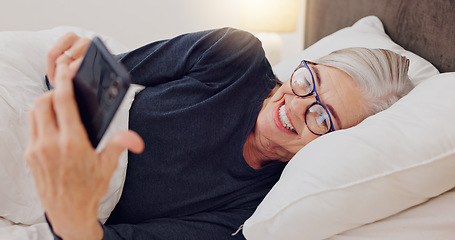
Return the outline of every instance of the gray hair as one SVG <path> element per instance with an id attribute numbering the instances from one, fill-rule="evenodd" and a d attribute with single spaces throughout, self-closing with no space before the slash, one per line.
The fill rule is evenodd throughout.
<path id="1" fill-rule="evenodd" d="M 353 48 L 347 48 L 341 50 L 335 51 L 315 61 L 315 63 L 336 68 L 346 73 L 354 79 L 360 87 L 366 100 L 370 103 L 366 110 L 368 116 L 379 112 L 386 109 L 405 95 L 411 91 L 414 87 L 408 76 L 409 61 L 407 58 L 389 50 L 381 49 Z"/>

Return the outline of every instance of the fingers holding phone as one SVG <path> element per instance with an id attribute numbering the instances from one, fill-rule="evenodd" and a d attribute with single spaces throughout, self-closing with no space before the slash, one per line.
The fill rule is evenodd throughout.
<path id="1" fill-rule="evenodd" d="M 48 51 L 46 63 L 46 70 L 47 76 L 51 84 L 53 85 L 55 84 L 54 79 L 55 74 L 55 70 L 57 62 L 68 63 L 69 65 L 69 69 L 75 72 L 79 67 L 82 61 L 85 52 L 90 44 L 91 40 L 87 38 L 82 38 L 71 32 L 64 35 L 59 39 L 57 41 L 52 48 Z"/>

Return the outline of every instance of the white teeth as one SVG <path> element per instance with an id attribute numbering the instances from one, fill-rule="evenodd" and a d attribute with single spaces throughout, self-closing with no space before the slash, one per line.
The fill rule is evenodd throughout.
<path id="1" fill-rule="evenodd" d="M 295 132 L 295 130 L 291 124 L 291 123 L 286 114 L 285 107 L 285 105 L 284 105 L 280 107 L 279 112 L 279 117 L 284 127 L 291 131 Z"/>

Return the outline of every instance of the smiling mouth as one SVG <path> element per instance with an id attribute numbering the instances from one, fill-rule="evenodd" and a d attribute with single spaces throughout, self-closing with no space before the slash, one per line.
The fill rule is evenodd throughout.
<path id="1" fill-rule="evenodd" d="M 283 126 L 284 127 L 289 130 L 295 133 L 297 133 L 295 129 L 292 125 L 289 119 L 286 114 L 285 105 L 284 103 L 280 108 L 279 111 L 279 118 Z"/>

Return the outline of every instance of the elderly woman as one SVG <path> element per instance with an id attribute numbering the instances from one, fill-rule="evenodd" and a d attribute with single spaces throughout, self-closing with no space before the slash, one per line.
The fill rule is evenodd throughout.
<path id="1" fill-rule="evenodd" d="M 348 49 L 336 52 L 313 62 L 302 61 L 288 81 L 281 84 L 275 77 L 258 40 L 246 32 L 228 28 L 182 35 L 173 39 L 152 43 L 118 57 L 131 73 L 134 82 L 147 87 L 136 96 L 130 111 L 130 131 L 119 133 L 112 137 L 103 151 L 97 153 L 91 146 L 78 115 L 71 82 L 89 41 L 70 33 L 60 39 L 48 55 L 47 73 L 55 88 L 37 100 L 29 115 L 30 141 L 25 157 L 33 175 L 49 223 L 56 238 L 75 239 L 244 239 L 241 234 L 230 236 L 252 213 L 277 180 L 286 163 L 304 146 L 319 136 L 356 125 L 368 116 L 388 107 L 413 87 L 407 76 L 408 60 L 392 52 L 384 50 Z M 105 225 L 97 221 L 97 210 L 117 164 L 118 155 L 125 149 L 130 149 L 128 168 L 121 198 Z M 65 50 L 71 52 L 73 56 L 64 55 Z"/>

